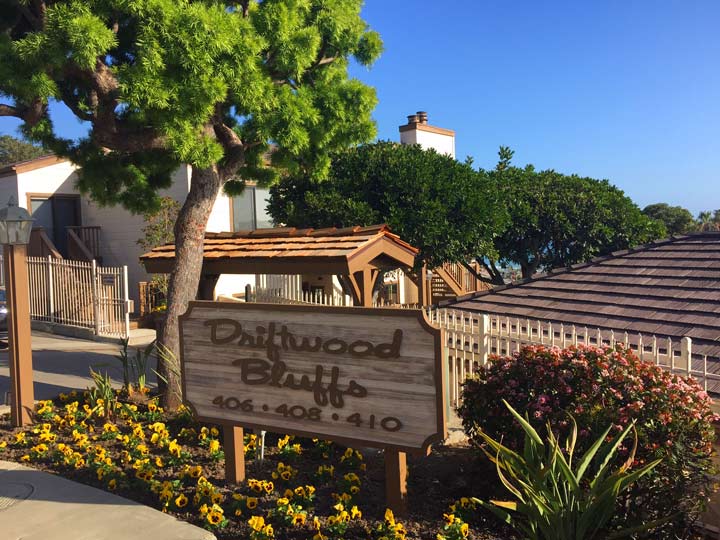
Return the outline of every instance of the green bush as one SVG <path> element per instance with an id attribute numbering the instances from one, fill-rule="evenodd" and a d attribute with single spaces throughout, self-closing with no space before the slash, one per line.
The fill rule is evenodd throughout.
<path id="1" fill-rule="evenodd" d="M 512 357 L 495 357 L 464 384 L 463 403 L 459 410 L 465 430 L 474 445 L 484 446 L 481 431 L 512 449 L 521 449 L 525 434 L 504 404 L 504 399 L 516 410 L 526 412 L 532 425 L 538 429 L 548 423 L 559 436 L 566 436 L 572 427 L 567 414 L 572 414 L 582 428 L 578 433 L 577 452 L 584 452 L 612 424 L 611 434 L 621 432 L 634 420 L 638 435 L 638 444 L 634 465 L 641 466 L 662 458 L 661 463 L 619 498 L 614 523 L 616 527 L 629 527 L 673 516 L 663 528 L 663 538 L 675 534 L 683 535 L 691 522 L 706 504 L 711 490 L 713 468 L 711 460 L 715 416 L 710 408 L 711 400 L 698 384 L 640 360 L 633 352 L 622 348 L 572 347 L 564 350 L 529 345 Z M 631 448 L 624 444 L 617 449 L 621 457 L 629 455 Z"/>

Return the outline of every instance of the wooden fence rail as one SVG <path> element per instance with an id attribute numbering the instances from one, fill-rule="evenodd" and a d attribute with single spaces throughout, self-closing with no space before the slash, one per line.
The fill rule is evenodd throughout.
<path id="1" fill-rule="evenodd" d="M 95 261 L 89 262 L 59 259 L 50 257 L 28 257 L 28 267 L 30 290 L 31 319 L 56 324 L 92 329 L 96 335 L 127 337 L 129 333 L 129 322 L 130 304 L 128 294 L 127 267 L 99 267 Z"/>
<path id="2" fill-rule="evenodd" d="M 674 339 L 669 337 L 616 332 L 573 325 L 567 325 L 538 320 L 514 318 L 495 314 L 479 313 L 447 308 L 429 308 L 428 313 L 430 321 L 445 329 L 448 352 L 450 392 L 450 399 L 453 406 L 460 405 L 462 384 L 469 377 L 481 366 L 487 363 L 489 355 L 511 355 L 526 345 L 544 345 L 564 348 L 571 345 L 614 346 L 618 343 L 626 344 L 642 359 L 653 363 L 676 374 L 695 377 L 707 392 L 720 393 L 720 374 L 711 368 L 717 364 L 718 359 L 692 353 L 692 342 L 691 338 Z"/>

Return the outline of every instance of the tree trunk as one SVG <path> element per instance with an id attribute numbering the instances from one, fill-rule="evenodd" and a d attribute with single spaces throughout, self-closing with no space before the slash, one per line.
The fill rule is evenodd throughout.
<path id="1" fill-rule="evenodd" d="M 530 261 L 521 262 L 521 274 L 523 279 L 530 279 L 537 271 L 539 264 L 537 261 L 529 262 Z"/>
<path id="2" fill-rule="evenodd" d="M 206 169 L 193 168 L 189 193 L 178 215 L 174 230 L 175 238 L 175 261 L 170 277 L 168 291 L 167 316 L 159 331 L 158 341 L 162 346 L 163 353 L 158 360 L 158 372 L 163 379 L 161 389 L 163 406 L 172 410 L 178 407 L 182 399 L 180 380 L 179 353 L 179 324 L 178 317 L 187 310 L 188 303 L 196 298 L 202 270 L 204 237 L 208 219 L 221 187 L 222 180 L 216 165 Z"/>
<path id="3" fill-rule="evenodd" d="M 494 261 L 487 261 L 483 259 L 477 258 L 476 260 L 484 267 L 491 277 L 491 283 L 495 285 L 504 285 L 505 281 L 503 277 L 501 272 L 498 270 Z"/>

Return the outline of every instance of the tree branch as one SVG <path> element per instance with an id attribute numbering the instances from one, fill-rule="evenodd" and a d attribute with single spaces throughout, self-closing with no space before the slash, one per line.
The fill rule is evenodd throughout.
<path id="1" fill-rule="evenodd" d="M 331 57 L 323 57 L 318 60 L 314 65 L 314 67 L 319 67 L 333 62 L 339 58 L 337 56 L 333 56 Z"/>
<path id="2" fill-rule="evenodd" d="M 116 123 L 113 130 L 108 129 L 104 129 L 95 122 L 92 137 L 96 144 L 102 147 L 117 151 L 131 153 L 154 149 L 166 149 L 164 137 L 158 136 L 152 129 L 144 129 L 130 128 L 122 123 Z"/>
<path id="3" fill-rule="evenodd" d="M 492 283 L 498 285 L 504 285 L 505 282 L 500 272 L 495 265 L 495 261 L 487 261 L 483 259 L 478 258 L 477 261 L 480 262 L 490 275 L 492 279 Z"/>
<path id="4" fill-rule="evenodd" d="M 19 109 L 13 106 L 5 104 L 0 104 L 0 116 L 11 116 L 19 118 L 22 118 Z"/>
<path id="5" fill-rule="evenodd" d="M 37 124 L 45 113 L 46 107 L 40 98 L 36 98 L 29 106 L 15 106 L 4 104 L 0 104 L 0 116 L 11 116 L 16 117 L 24 121 L 31 126 Z"/>
<path id="6" fill-rule="evenodd" d="M 485 283 L 496 284 L 492 278 L 488 278 L 484 276 L 475 270 L 471 265 L 466 262 L 462 262 L 461 265 L 471 273 L 475 279 Z"/>
<path id="7" fill-rule="evenodd" d="M 219 169 L 221 176 L 223 180 L 230 177 L 244 164 L 246 148 L 239 136 L 235 131 L 220 120 L 219 108 L 216 114 L 213 123 L 213 130 L 218 141 L 223 147 L 225 156 Z"/>

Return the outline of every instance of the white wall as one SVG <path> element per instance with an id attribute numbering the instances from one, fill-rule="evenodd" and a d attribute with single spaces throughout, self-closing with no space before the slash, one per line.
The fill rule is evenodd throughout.
<path id="1" fill-rule="evenodd" d="M 100 245 L 103 266 L 128 266 L 128 284 L 130 298 L 135 301 L 135 310 L 139 309 L 138 283 L 142 281 L 148 281 L 150 277 L 139 262 L 139 257 L 145 252 L 137 242 L 143 235 L 142 230 L 145 225 L 142 215 L 134 215 L 119 205 L 102 207 L 87 197 L 82 197 L 82 213 L 83 225 L 90 226 L 100 226 Z M 187 195 L 189 186 L 190 168 L 184 165 L 174 173 L 172 186 L 159 194 L 163 196 L 169 196 L 183 204 Z"/>
<path id="2" fill-rule="evenodd" d="M 66 194 L 76 194 L 78 193 L 75 187 L 77 176 L 75 172 L 76 168 L 71 162 L 65 161 L 39 168 L 32 170 L 19 173 L 17 177 L 18 205 L 29 210 L 28 205 L 28 194 L 39 195 Z"/>
<path id="3" fill-rule="evenodd" d="M 454 136 L 431 132 L 420 129 L 411 129 L 409 130 L 400 132 L 400 139 L 402 144 L 419 144 L 422 148 L 429 149 L 435 149 L 438 153 L 448 155 L 455 158 L 455 140 Z"/>
<path id="4" fill-rule="evenodd" d="M 227 232 L 232 231 L 231 208 L 231 202 L 229 197 L 221 190 L 221 192 L 217 198 L 208 221 L 206 232 Z"/>
<path id="5" fill-rule="evenodd" d="M 233 227 L 231 207 L 231 198 L 227 196 L 224 192 L 221 192 L 217 199 L 208 222 L 207 229 L 208 232 L 229 232 L 233 231 Z M 215 297 L 222 295 L 230 296 L 237 293 L 244 293 L 246 285 L 255 285 L 255 275 L 223 274 L 219 278 L 214 291 Z"/>

